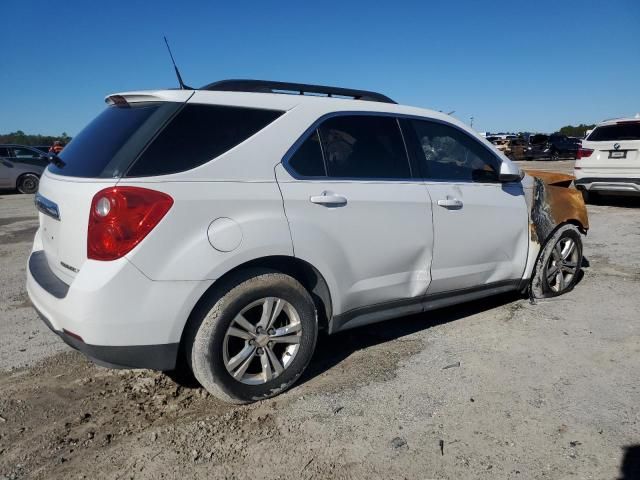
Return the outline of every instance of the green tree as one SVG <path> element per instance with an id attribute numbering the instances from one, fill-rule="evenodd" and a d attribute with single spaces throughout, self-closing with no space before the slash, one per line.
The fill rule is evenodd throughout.
<path id="1" fill-rule="evenodd" d="M 17 131 L 5 134 L 0 134 L 0 144 L 15 144 L 31 146 L 42 146 L 51 145 L 56 141 L 61 141 L 66 145 L 71 139 L 65 131 L 59 136 L 48 136 L 37 134 L 26 134 L 24 131 L 18 130 Z"/>
<path id="2" fill-rule="evenodd" d="M 569 136 L 576 137 L 585 137 L 586 131 L 595 128 L 595 124 L 588 125 L 586 124 L 581 124 L 577 126 L 568 125 L 563 127 L 559 129 L 558 133 Z"/>

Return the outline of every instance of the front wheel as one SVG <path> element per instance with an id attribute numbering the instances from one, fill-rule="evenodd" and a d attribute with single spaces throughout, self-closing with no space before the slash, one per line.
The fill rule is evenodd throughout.
<path id="1" fill-rule="evenodd" d="M 316 310 L 313 300 L 305 288 L 293 278 L 278 272 L 261 270 L 245 273 L 230 284 L 226 290 L 210 296 L 192 319 L 191 334 L 187 350 L 188 359 L 194 375 L 203 387 L 219 399 L 231 403 L 248 403 L 277 395 L 291 387 L 304 371 L 314 352 L 317 336 Z"/>
<path id="2" fill-rule="evenodd" d="M 18 180 L 17 185 L 17 189 L 20 193 L 27 194 L 32 194 L 38 192 L 39 180 L 38 176 L 34 174 L 29 173 L 21 176 Z"/>
<path id="3" fill-rule="evenodd" d="M 582 242 L 580 233 L 574 225 L 563 225 L 549 238 L 541 252 L 537 261 L 531 286 L 533 296 L 537 298 L 554 297 L 570 291 L 574 287 L 578 280 L 583 258 L 582 251 Z"/>

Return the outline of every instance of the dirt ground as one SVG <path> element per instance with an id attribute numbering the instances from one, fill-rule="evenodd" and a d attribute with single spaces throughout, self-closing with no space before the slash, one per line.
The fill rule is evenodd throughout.
<path id="1" fill-rule="evenodd" d="M 163 374 L 148 371 L 110 370 L 95 366 L 71 350 L 43 326 L 29 305 L 24 288 L 24 269 L 36 223 L 31 196 L 0 195 L 0 479 L 54 479 L 257 478 L 530 479 L 640 479 L 640 199 L 607 199 L 589 207 L 591 230 L 585 240 L 585 255 L 589 265 L 575 290 L 561 298 L 533 303 L 517 295 L 507 295 L 395 320 L 320 339 L 313 362 L 300 383 L 282 396 L 250 406 L 236 407 L 221 404 L 195 386 L 180 386 Z M 569 170 L 572 162 L 524 162 L 524 167 Z"/>

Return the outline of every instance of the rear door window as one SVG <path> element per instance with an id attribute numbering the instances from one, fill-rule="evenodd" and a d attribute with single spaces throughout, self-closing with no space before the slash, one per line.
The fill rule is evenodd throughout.
<path id="1" fill-rule="evenodd" d="M 13 147 L 12 149 L 15 162 L 27 165 L 31 165 L 44 168 L 48 165 L 48 160 L 44 157 L 44 153 L 37 150 L 28 148 L 20 147 Z"/>
<path id="2" fill-rule="evenodd" d="M 611 141 L 634 140 L 640 140 L 640 122 L 623 122 L 615 124 L 596 127 L 586 140 L 590 141 Z"/>
<path id="3" fill-rule="evenodd" d="M 314 131 L 300 146 L 289 160 L 289 165 L 299 176 L 314 177 L 326 177 L 326 171 L 322 150 L 317 130 Z"/>
<path id="4" fill-rule="evenodd" d="M 169 102 L 160 103 L 142 103 L 110 106 L 83 129 L 58 155 L 65 164 L 58 166 L 50 163 L 49 170 L 53 173 L 65 176 L 93 178 L 108 178 L 119 177 L 135 158 L 158 130 L 179 108 L 182 104 Z"/>
<path id="5" fill-rule="evenodd" d="M 271 110 L 199 104 L 186 104 L 153 141 L 140 157 L 126 173 L 127 177 L 162 175 L 184 171 L 197 167 L 217 157 L 246 140 L 278 118 L 284 112 Z"/>
<path id="6" fill-rule="evenodd" d="M 395 118 L 386 116 L 360 115 L 344 115 L 330 118 L 323 122 L 319 128 L 328 177 L 337 178 L 372 179 L 406 179 L 411 178 L 411 170 L 398 123 Z"/>
<path id="7" fill-rule="evenodd" d="M 14 157 L 21 159 L 40 158 L 43 154 L 34 150 L 22 147 L 13 147 L 13 153 Z"/>

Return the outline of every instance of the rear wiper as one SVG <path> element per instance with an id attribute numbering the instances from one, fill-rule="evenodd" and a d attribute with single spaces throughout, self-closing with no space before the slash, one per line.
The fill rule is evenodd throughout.
<path id="1" fill-rule="evenodd" d="M 45 157 L 49 163 L 54 165 L 59 168 L 63 168 L 66 164 L 61 158 L 54 153 L 50 152 L 45 155 Z"/>

